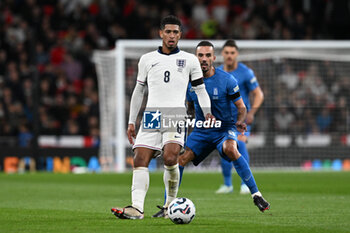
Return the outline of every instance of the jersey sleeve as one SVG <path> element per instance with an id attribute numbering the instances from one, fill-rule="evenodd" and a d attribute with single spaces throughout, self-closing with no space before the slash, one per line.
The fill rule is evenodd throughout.
<path id="1" fill-rule="evenodd" d="M 203 74 L 200 65 L 199 60 L 193 55 L 192 54 L 190 61 L 190 73 L 191 81 L 194 81 L 203 78 Z"/>
<path id="2" fill-rule="evenodd" d="M 250 92 L 251 91 L 255 89 L 259 86 L 259 84 L 256 77 L 255 76 L 254 72 L 252 71 L 254 70 L 249 69 L 247 72 L 246 80 L 247 86 Z"/>
<path id="3" fill-rule="evenodd" d="M 227 91 L 229 98 L 235 102 L 240 99 L 242 98 L 239 91 L 239 87 L 236 79 L 231 75 L 230 74 L 230 78 L 228 80 L 227 87 Z"/>
<path id="4" fill-rule="evenodd" d="M 145 84 L 146 86 L 147 80 L 147 65 L 146 60 L 144 56 L 142 56 L 139 61 L 138 66 L 137 83 L 139 83 L 139 84 L 144 86 Z"/>

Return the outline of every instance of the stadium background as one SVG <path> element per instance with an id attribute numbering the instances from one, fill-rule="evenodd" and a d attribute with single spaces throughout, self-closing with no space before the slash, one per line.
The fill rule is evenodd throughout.
<path id="1" fill-rule="evenodd" d="M 85 163 L 77 157 L 82 157 L 87 165 L 91 156 L 97 156 L 100 138 L 99 98 L 97 76 L 92 59 L 93 50 L 111 50 L 119 39 L 158 39 L 159 20 L 166 14 L 176 14 L 184 24 L 184 39 L 223 39 L 233 38 L 239 40 L 335 40 L 333 41 L 350 39 L 349 30 L 343 30 L 350 27 L 349 1 L 265 1 L 261 0 L 251 1 L 200 1 L 98 1 L 86 0 L 74 1 L 6 0 L 0 3 L 0 167 L 3 171 L 6 157 L 30 157 L 35 159 L 37 169 L 46 170 L 49 162 L 46 158 L 70 156 L 70 162 L 76 161 L 76 166 Z M 349 159 L 349 125 L 350 83 L 348 63 L 327 61 L 314 61 L 298 64 L 297 60 L 277 63 L 272 60 L 258 63 L 247 63 L 254 69 L 265 94 L 265 102 L 257 117 L 253 130 L 254 134 L 263 133 L 268 137 L 263 147 L 251 151 L 253 166 L 268 166 L 274 164 L 280 166 L 301 166 L 300 161 L 319 159 L 328 164 L 335 159 Z M 300 134 L 306 136 L 313 134 L 327 135 L 326 144 L 299 149 L 295 136 Z M 134 61 L 130 61 L 127 65 L 126 75 L 127 99 L 133 88 L 136 73 Z M 278 148 L 275 143 L 276 135 L 290 135 L 292 140 L 286 147 Z M 281 154 L 288 154 L 287 158 L 303 157 L 284 164 L 284 160 L 279 160 Z M 12 158 L 7 161 L 13 170 L 22 162 Z M 271 70 L 279 74 L 280 80 L 271 79 Z M 22 163 L 31 165 L 30 159 L 26 159 Z M 258 157 L 262 153 L 270 156 Z M 316 144 L 321 138 L 315 138 Z"/>

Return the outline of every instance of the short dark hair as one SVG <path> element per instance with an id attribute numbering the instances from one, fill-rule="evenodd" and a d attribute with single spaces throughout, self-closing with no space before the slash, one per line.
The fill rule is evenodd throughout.
<path id="1" fill-rule="evenodd" d="M 204 41 L 199 42 L 197 46 L 196 47 L 196 51 L 198 47 L 203 46 L 209 46 L 214 48 L 214 46 L 211 42 L 207 41 L 204 40 Z"/>
<path id="2" fill-rule="evenodd" d="M 166 24 L 170 24 L 177 25 L 180 27 L 180 31 L 182 26 L 180 19 L 173 15 L 169 15 L 163 18 L 162 19 L 160 25 L 160 29 L 162 30 L 164 29 Z"/>
<path id="3" fill-rule="evenodd" d="M 238 50 L 239 49 L 235 41 L 236 40 L 230 39 L 226 41 L 222 48 L 224 48 L 228 46 L 229 47 L 234 47 Z"/>

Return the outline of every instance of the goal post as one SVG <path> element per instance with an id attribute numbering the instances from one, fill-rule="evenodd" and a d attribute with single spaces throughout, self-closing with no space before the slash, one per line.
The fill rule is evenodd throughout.
<path id="1" fill-rule="evenodd" d="M 251 162 L 253 167 L 296 167 L 309 160 L 318 159 L 346 158 L 350 156 L 347 152 L 350 146 L 349 125 L 349 118 L 350 91 L 342 93 L 348 104 L 341 111 L 345 112 L 345 118 L 336 126 L 340 128 L 343 124 L 343 132 L 326 131 L 304 132 L 302 128 L 281 130 L 274 125 L 279 112 L 282 104 L 277 98 L 284 98 L 288 102 L 293 102 L 296 95 L 302 95 L 297 88 L 306 92 L 311 91 L 317 94 L 317 88 L 312 87 L 312 82 L 321 82 L 321 87 L 334 92 L 330 98 L 336 98 L 328 101 L 336 106 L 338 99 L 335 89 L 344 88 L 338 86 L 350 79 L 350 41 L 244 41 L 236 40 L 240 52 L 239 59 L 253 69 L 265 94 L 265 100 L 261 110 L 257 114 L 251 137 L 247 145 L 252 157 Z M 133 155 L 125 135 L 131 95 L 136 80 L 138 59 L 145 53 L 156 50 L 161 44 L 162 40 L 117 40 L 115 49 L 111 51 L 94 51 L 94 57 L 98 78 L 100 102 L 101 136 L 100 157 L 109 162 L 108 168 L 112 171 L 123 172 L 132 166 L 127 158 Z M 196 46 L 201 40 L 179 40 L 179 49 L 194 53 Z M 216 65 L 222 64 L 223 60 L 219 52 L 226 40 L 210 40 L 214 45 L 217 58 Z M 219 165 L 217 156 L 203 164 L 204 169 L 218 169 Z M 319 97 L 304 95 L 308 105 L 304 108 L 315 108 Z M 289 66 L 292 71 L 291 78 L 296 77 L 299 86 L 291 89 L 286 85 L 293 85 L 285 73 Z M 325 68 L 328 65 L 332 66 L 336 75 L 326 74 L 321 72 L 334 72 Z M 290 107 L 291 115 L 296 115 L 293 103 Z M 294 120 L 295 124 L 304 124 L 302 119 Z M 316 74 L 311 74 L 311 69 L 316 69 Z M 268 125 L 267 130 L 264 121 Z M 309 124 L 318 124 L 314 122 Z"/>

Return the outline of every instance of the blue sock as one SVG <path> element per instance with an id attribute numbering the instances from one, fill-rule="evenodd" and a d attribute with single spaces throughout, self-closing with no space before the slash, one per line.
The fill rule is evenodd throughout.
<path id="1" fill-rule="evenodd" d="M 180 187 L 182 179 L 184 168 L 183 166 L 179 165 L 179 171 L 180 175 L 179 180 L 179 187 Z M 166 197 L 167 197 L 166 190 L 164 192 L 164 201 L 163 205 L 165 205 Z"/>
<path id="2" fill-rule="evenodd" d="M 180 187 L 182 179 L 184 168 L 183 166 L 179 165 L 180 178 L 179 179 L 179 187 Z"/>
<path id="3" fill-rule="evenodd" d="M 221 157 L 221 162 L 222 172 L 224 179 L 224 184 L 229 187 L 232 186 L 231 169 L 232 171 L 232 162 L 226 160 L 222 158 Z"/>
<path id="4" fill-rule="evenodd" d="M 245 159 L 249 166 L 250 162 L 250 159 L 248 151 L 246 147 L 246 143 L 242 141 L 238 140 L 237 139 L 238 149 L 240 153 Z M 246 183 L 244 181 L 243 179 L 242 179 L 241 181 L 241 185 Z"/>
<path id="5" fill-rule="evenodd" d="M 251 171 L 249 165 L 243 156 L 240 156 L 237 160 L 233 161 L 234 166 L 238 174 L 241 178 L 241 179 L 245 181 L 245 184 L 249 187 L 251 194 L 252 194 L 259 191 L 258 190 L 255 180 Z"/>

